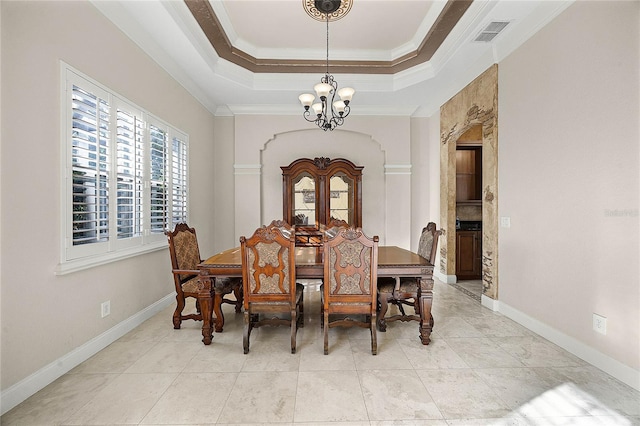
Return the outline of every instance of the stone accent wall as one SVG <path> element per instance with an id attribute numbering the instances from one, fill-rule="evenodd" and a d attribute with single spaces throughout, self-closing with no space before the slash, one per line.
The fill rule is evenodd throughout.
<path id="1" fill-rule="evenodd" d="M 482 263 L 483 294 L 493 299 L 498 299 L 497 260 L 498 233 L 497 198 L 497 165 L 498 121 L 497 111 L 498 87 L 498 65 L 494 64 L 440 108 L 441 151 L 440 170 L 441 194 L 441 226 L 445 231 L 440 239 L 441 249 L 440 272 L 445 275 L 455 275 L 455 251 L 456 237 L 455 230 L 456 208 L 456 143 L 459 137 L 475 125 L 482 124 L 483 191 L 482 198 L 483 244 Z"/>

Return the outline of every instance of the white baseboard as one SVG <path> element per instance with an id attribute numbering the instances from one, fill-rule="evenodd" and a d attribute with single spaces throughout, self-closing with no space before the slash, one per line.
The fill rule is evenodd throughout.
<path id="1" fill-rule="evenodd" d="M 448 284 L 452 284 L 457 283 L 457 276 L 455 275 L 446 275 L 438 271 L 434 271 L 433 276 L 437 279 L 444 283 Z"/>
<path id="2" fill-rule="evenodd" d="M 572 337 L 565 334 L 535 319 L 504 303 L 499 303 L 499 312 L 522 325 L 532 331 L 566 350 L 576 356 L 598 368 L 622 382 L 639 391 L 640 391 L 640 371 L 634 369 L 604 354 Z"/>
<path id="3" fill-rule="evenodd" d="M 175 294 L 172 293 L 123 321 L 113 327 L 27 377 L 2 392 L 0 397 L 1 409 L 1 414 L 4 414 L 37 392 L 94 355 L 168 306 L 175 301 Z"/>
<path id="4" fill-rule="evenodd" d="M 482 294 L 481 297 L 481 302 L 482 306 L 486 307 L 491 310 L 495 312 L 499 312 L 500 310 L 500 302 Z"/>

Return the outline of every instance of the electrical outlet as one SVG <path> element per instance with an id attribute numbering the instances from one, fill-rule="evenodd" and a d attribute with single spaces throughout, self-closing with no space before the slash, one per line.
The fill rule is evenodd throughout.
<path id="1" fill-rule="evenodd" d="M 106 317 L 106 316 L 110 315 L 110 301 L 106 301 L 101 304 L 101 314 L 102 318 Z"/>
<path id="2" fill-rule="evenodd" d="M 593 315 L 593 330 L 604 335 L 606 335 L 607 322 L 607 318 L 602 316 L 595 313 Z"/>
<path id="3" fill-rule="evenodd" d="M 510 217 L 501 217 L 500 220 L 500 224 L 502 228 L 510 228 L 511 224 L 510 223 Z"/>

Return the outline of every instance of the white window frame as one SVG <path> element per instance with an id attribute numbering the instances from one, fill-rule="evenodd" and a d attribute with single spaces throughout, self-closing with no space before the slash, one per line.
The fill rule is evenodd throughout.
<path id="1" fill-rule="evenodd" d="M 186 156 L 180 169 L 180 182 L 187 190 L 181 192 L 180 200 L 186 207 L 186 213 L 182 211 L 182 219 L 187 221 L 189 212 L 188 179 L 189 161 L 188 157 L 189 147 L 188 135 L 149 113 L 125 98 L 61 61 L 60 71 L 61 111 L 60 143 L 61 149 L 60 198 L 61 202 L 60 227 L 60 262 L 54 273 L 61 275 L 89 268 L 149 252 L 167 248 L 167 241 L 163 231 L 150 232 L 151 187 L 150 182 L 150 124 L 160 128 L 167 134 L 167 163 L 165 179 L 168 196 L 164 227 L 167 229 L 174 226 L 172 200 L 173 175 L 172 162 L 172 148 L 174 139 L 179 139 L 182 151 Z M 107 241 L 78 245 L 73 245 L 73 216 L 72 205 L 73 201 L 72 132 L 72 89 L 74 85 L 107 101 L 110 113 L 108 146 L 109 176 L 108 190 L 109 220 Z M 142 185 L 142 232 L 128 237 L 118 238 L 118 180 L 117 123 L 116 116 L 118 109 L 136 117 L 142 124 L 143 156 Z"/>

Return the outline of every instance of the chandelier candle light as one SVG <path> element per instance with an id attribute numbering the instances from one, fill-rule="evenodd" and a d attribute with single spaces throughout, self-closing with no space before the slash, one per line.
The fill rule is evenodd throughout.
<path id="1" fill-rule="evenodd" d="M 303 116 L 308 122 L 313 122 L 324 131 L 333 130 L 344 123 L 344 118 L 348 116 L 350 112 L 350 102 L 355 91 L 353 88 L 346 87 L 338 90 L 338 86 L 337 82 L 329 72 L 329 15 L 339 9 L 341 4 L 341 0 L 315 0 L 315 6 L 319 12 L 323 13 L 326 18 L 327 49 L 326 60 L 326 74 L 321 78 L 321 82 L 315 85 L 314 89 L 320 101 L 314 104 L 315 96 L 311 94 L 303 94 L 298 97 L 304 108 Z M 336 93 L 340 99 L 336 101 L 335 99 Z M 312 116 L 311 110 L 313 110 L 314 116 Z"/>

